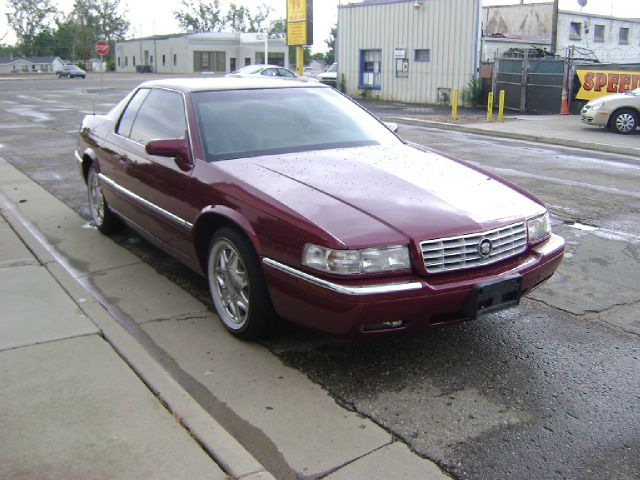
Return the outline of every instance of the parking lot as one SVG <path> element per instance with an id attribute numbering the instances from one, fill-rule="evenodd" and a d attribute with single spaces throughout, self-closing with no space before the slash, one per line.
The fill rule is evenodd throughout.
<path id="1" fill-rule="evenodd" d="M 278 478 L 321 478 L 338 463 L 390 438 L 419 455 L 434 461 L 453 478 L 631 479 L 640 476 L 640 341 L 640 267 L 640 161 L 635 157 L 439 129 L 434 125 L 400 124 L 400 136 L 482 166 L 533 192 L 549 205 L 555 231 L 567 239 L 566 259 L 555 277 L 514 309 L 455 326 L 416 334 L 376 337 L 364 340 L 340 339 L 286 325 L 274 336 L 255 345 L 239 342 L 217 327 L 215 317 L 201 305 L 210 305 L 206 282 L 128 230 L 112 239 L 132 255 L 132 263 L 109 265 L 108 256 L 91 268 L 76 260 L 65 231 L 47 230 L 48 241 L 105 296 L 130 332 L 210 414 L 214 416 Z M 73 156 L 75 138 L 83 115 L 105 112 L 146 76 L 108 74 L 81 79 L 32 78 L 0 81 L 0 156 L 87 220 L 86 192 Z M 358 419 L 368 420 L 377 429 L 358 446 L 338 439 L 334 432 L 364 429 Z M 325 438 L 337 442 L 333 449 L 319 446 Z M 318 424 L 320 418 L 331 418 L 335 424 Z M 576 131 L 588 136 L 588 126 Z M 151 295 L 148 305 L 139 299 Z M 598 130 L 595 135 L 616 135 Z"/>

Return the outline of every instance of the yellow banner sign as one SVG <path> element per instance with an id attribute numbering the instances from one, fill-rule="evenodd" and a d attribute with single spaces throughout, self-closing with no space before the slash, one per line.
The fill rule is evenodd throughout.
<path id="1" fill-rule="evenodd" d="M 296 45 L 301 46 L 307 44 L 307 22 L 295 22 L 293 23 L 288 23 L 287 30 L 287 45 Z"/>
<path id="2" fill-rule="evenodd" d="M 577 70 L 576 72 L 582 86 L 576 95 L 576 99 L 585 100 L 590 100 L 608 94 L 623 92 L 640 88 L 640 72 L 636 71 L 615 71 L 593 70 Z"/>
<path id="3" fill-rule="evenodd" d="M 287 0 L 287 22 L 298 22 L 307 20 L 307 4 L 306 0 Z"/>

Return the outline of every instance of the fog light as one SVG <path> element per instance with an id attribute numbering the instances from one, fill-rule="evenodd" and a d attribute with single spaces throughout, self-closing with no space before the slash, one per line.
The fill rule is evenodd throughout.
<path id="1" fill-rule="evenodd" d="M 363 325 L 360 329 L 364 332 L 368 332 L 382 330 L 389 330 L 401 328 L 404 326 L 404 321 L 401 320 L 386 322 L 371 324 Z"/>

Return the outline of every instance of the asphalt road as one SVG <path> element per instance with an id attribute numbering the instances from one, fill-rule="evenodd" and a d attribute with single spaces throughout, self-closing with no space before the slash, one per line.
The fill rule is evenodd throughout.
<path id="1" fill-rule="evenodd" d="M 556 277 L 516 308 L 477 321 L 419 334 L 381 337 L 360 341 L 335 338 L 288 326 L 263 343 L 284 362 L 304 372 L 345 406 L 375 420 L 422 455 L 434 460 L 456 478 L 485 479 L 640 479 L 640 294 L 637 287 L 640 283 L 640 166 L 635 159 L 400 125 L 400 135 L 488 168 L 537 194 L 550 205 L 555 229 L 568 240 L 567 257 Z M 106 75 L 102 90 L 100 78 L 73 79 L 0 80 L 0 155 L 88 218 L 84 187 L 73 158 L 74 138 L 83 114 L 106 111 L 143 77 Z M 114 238 L 203 301 L 208 297 L 205 281 L 128 231 Z"/>

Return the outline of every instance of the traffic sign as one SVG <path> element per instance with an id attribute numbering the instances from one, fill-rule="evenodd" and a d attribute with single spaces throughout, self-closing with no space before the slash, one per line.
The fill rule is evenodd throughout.
<path id="1" fill-rule="evenodd" d="M 96 53 L 97 53 L 102 56 L 107 55 L 109 52 L 109 46 L 107 41 L 105 40 L 100 40 L 96 43 L 95 47 Z"/>

